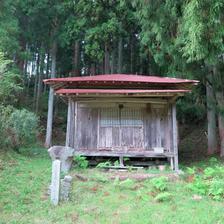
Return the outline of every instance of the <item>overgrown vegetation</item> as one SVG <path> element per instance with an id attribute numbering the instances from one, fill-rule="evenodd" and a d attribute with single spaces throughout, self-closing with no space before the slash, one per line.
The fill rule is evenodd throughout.
<path id="1" fill-rule="evenodd" d="M 28 146 L 32 144 L 36 141 L 38 132 L 38 120 L 37 116 L 33 113 L 28 111 L 29 110 L 21 109 L 21 110 L 13 108 L 12 106 L 0 106 L 0 149 L 5 149 L 3 148 L 19 150 L 19 147 Z"/>
<path id="2" fill-rule="evenodd" d="M 216 200 L 224 200 L 224 168 L 223 164 L 218 163 L 218 160 L 212 157 L 209 163 L 209 166 L 204 169 L 190 168 L 187 169 L 187 173 L 188 173 L 187 177 L 188 185 L 187 185 L 190 190 L 195 193 L 201 195 L 205 195 L 209 196 L 213 199 Z"/>
<path id="3" fill-rule="evenodd" d="M 74 164 L 76 168 L 82 169 L 86 169 L 88 166 L 88 159 L 87 161 L 86 157 L 82 156 L 75 156 L 74 159 Z"/>
<path id="4" fill-rule="evenodd" d="M 0 224 L 12 224 L 17 223 L 21 224 L 46 223 L 64 224 L 75 223 L 121 223 L 140 224 L 145 223 L 154 224 L 155 222 L 159 224 L 170 223 L 183 223 L 187 224 L 198 223 L 222 223 L 224 218 L 223 209 L 223 205 L 224 199 L 220 190 L 221 185 L 217 184 L 217 180 L 221 182 L 224 178 L 223 173 L 224 167 L 223 163 L 218 160 L 212 159 L 207 162 L 185 168 L 186 174 L 178 180 L 173 181 L 165 177 L 159 177 L 139 182 L 129 178 L 125 180 L 119 181 L 117 172 L 107 172 L 96 169 L 74 169 L 71 174 L 74 178 L 71 201 L 65 203 L 61 203 L 58 207 L 51 206 L 47 193 L 51 175 L 51 162 L 45 149 L 39 148 L 34 146 L 31 148 L 24 148 L 20 149 L 20 154 L 11 151 L 5 152 L 1 152 L 0 167 Z M 192 175 L 196 178 L 196 176 L 202 176 L 200 181 L 206 183 L 211 182 L 209 189 L 204 195 L 197 191 L 190 189 L 189 185 L 193 183 L 196 179 L 192 179 Z M 87 178 L 82 180 L 75 177 L 77 173 Z M 131 171 L 132 174 L 141 174 L 141 172 Z M 200 194 L 202 198 L 193 196 Z"/>

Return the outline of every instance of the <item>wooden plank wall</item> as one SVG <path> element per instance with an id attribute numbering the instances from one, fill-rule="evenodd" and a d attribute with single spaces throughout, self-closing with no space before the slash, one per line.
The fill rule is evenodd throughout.
<path id="1" fill-rule="evenodd" d="M 78 148 L 87 149 L 96 149 L 97 147 L 97 140 L 98 120 L 98 110 L 97 108 L 93 108 L 81 107 L 78 106 L 77 113 L 77 142 Z"/>
<path id="2" fill-rule="evenodd" d="M 76 134 L 77 140 L 74 144 L 78 145 L 78 149 L 85 150 L 94 150 L 98 149 L 111 150 L 150 150 L 154 147 L 158 147 L 162 146 L 169 151 L 171 150 L 173 144 L 172 127 L 172 121 L 171 106 L 165 105 L 159 105 L 145 104 L 145 106 L 141 108 L 143 116 L 143 122 L 142 127 L 137 125 L 132 126 L 131 128 L 127 126 L 121 126 L 117 125 L 115 120 L 115 125 L 102 125 L 100 122 L 101 108 L 105 107 L 102 104 L 100 107 L 82 106 L 78 104 L 77 115 L 77 132 Z M 133 108 L 135 108 L 136 104 L 133 104 Z"/>

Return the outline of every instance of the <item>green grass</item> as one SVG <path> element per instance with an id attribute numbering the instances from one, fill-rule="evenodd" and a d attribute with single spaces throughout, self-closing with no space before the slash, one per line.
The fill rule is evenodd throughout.
<path id="1" fill-rule="evenodd" d="M 123 181 L 111 180 L 107 177 L 113 175 L 98 169 L 74 170 L 70 173 L 74 176 L 78 173 L 89 178 L 89 180 L 84 182 L 74 178 L 71 201 L 62 203 L 56 207 L 52 206 L 46 193 L 50 182 L 51 170 L 51 163 L 44 149 L 36 148 L 29 151 L 24 149 L 21 154 L 10 152 L 0 154 L 0 223 L 18 224 L 41 223 L 39 224 L 58 223 L 80 223 L 87 224 L 92 223 L 101 224 L 140 224 L 144 223 L 149 224 L 169 224 L 173 223 L 178 224 L 218 224 L 224 223 L 224 201 L 215 201 L 207 196 L 202 196 L 202 199 L 198 201 L 192 199 L 193 193 L 189 189 L 186 182 L 182 179 L 178 181 L 169 181 L 167 188 L 171 198 L 162 202 L 155 201 L 155 190 L 150 180 L 142 182 L 137 182 L 130 180 Z M 201 167 L 205 166 L 203 162 Z"/>

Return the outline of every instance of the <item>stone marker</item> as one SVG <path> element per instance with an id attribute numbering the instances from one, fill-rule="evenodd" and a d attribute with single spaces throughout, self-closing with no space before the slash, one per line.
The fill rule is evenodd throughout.
<path id="1" fill-rule="evenodd" d="M 53 205 L 58 205 L 59 201 L 60 187 L 60 177 L 61 161 L 59 160 L 54 160 L 52 164 L 52 171 L 51 188 L 51 201 Z"/>
<path id="2" fill-rule="evenodd" d="M 71 191 L 72 177 L 68 175 L 64 177 L 65 178 L 61 180 L 60 198 L 60 201 L 67 201 L 69 200 L 69 196 Z"/>
<path id="3" fill-rule="evenodd" d="M 52 147 L 48 149 L 49 154 L 51 158 L 53 161 L 57 159 L 59 159 L 61 162 L 61 171 L 66 173 L 70 170 L 73 160 L 74 153 L 74 149 L 70 147 L 62 146 L 52 146 Z"/>

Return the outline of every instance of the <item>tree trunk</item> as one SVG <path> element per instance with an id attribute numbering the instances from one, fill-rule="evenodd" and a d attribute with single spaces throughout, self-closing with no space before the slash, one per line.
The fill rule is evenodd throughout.
<path id="1" fill-rule="evenodd" d="M 111 67 L 110 65 L 111 69 L 111 74 L 117 73 L 116 72 L 115 58 L 115 47 L 113 47 L 111 58 Z"/>
<path id="2" fill-rule="evenodd" d="M 54 94 L 53 89 L 54 88 L 50 87 L 48 103 L 48 110 L 47 123 L 46 138 L 45 143 L 45 147 L 49 148 L 51 146 L 52 142 L 52 132 L 53 114 L 53 110 Z M 51 51 L 51 78 L 55 78 L 56 74 L 56 62 L 57 48 L 57 44 L 55 40 L 54 40 Z"/>
<path id="3" fill-rule="evenodd" d="M 134 56 L 134 51 L 133 53 L 134 49 L 133 45 L 134 43 L 133 38 L 131 35 L 130 42 L 130 73 L 133 74 L 133 70 Z"/>
<path id="4" fill-rule="evenodd" d="M 207 106 L 207 119 L 208 125 L 207 129 L 208 133 L 208 149 L 207 151 L 208 155 L 215 154 L 213 153 L 217 152 L 218 147 L 217 140 L 217 135 L 216 118 L 215 101 L 214 97 L 214 93 L 211 85 L 207 82 L 206 84 L 206 88 Z"/>
<path id="5" fill-rule="evenodd" d="M 72 75 L 74 76 L 78 76 L 80 75 L 79 66 L 79 47 L 80 49 L 79 45 L 79 41 L 75 41 L 74 47 L 73 50 L 74 54 L 73 55 L 73 70 Z"/>
<path id="6" fill-rule="evenodd" d="M 119 39 L 118 50 L 118 68 L 117 72 L 120 73 L 122 73 L 122 65 L 123 61 L 122 63 L 123 60 L 123 56 L 122 58 L 123 54 L 122 56 L 123 50 L 123 43 L 122 38 Z"/>
<path id="7" fill-rule="evenodd" d="M 49 75 L 49 69 L 50 59 L 50 55 L 48 51 L 47 55 L 47 59 L 46 68 L 46 73 L 45 78 L 48 79 Z M 44 85 L 44 93 L 45 93 L 47 89 L 47 85 Z"/>
<path id="8" fill-rule="evenodd" d="M 96 75 L 96 67 L 95 63 L 92 63 L 90 69 L 90 76 Z"/>
<path id="9" fill-rule="evenodd" d="M 220 156 L 223 157 L 224 155 L 224 112 L 223 114 L 224 108 L 224 95 L 223 91 L 219 91 L 217 92 L 216 93 L 216 97 L 218 105 L 218 126 L 219 132 L 220 148 Z"/>
<path id="10" fill-rule="evenodd" d="M 42 85 L 43 79 L 44 65 L 45 55 L 45 51 L 44 53 L 43 49 L 41 49 L 40 64 L 40 70 L 38 78 L 37 93 L 36 98 L 36 102 L 35 109 L 36 113 L 38 113 L 39 107 L 39 103 L 42 91 L 43 83 Z"/>
<path id="11" fill-rule="evenodd" d="M 33 105 L 33 109 L 35 109 L 35 105 L 37 92 L 38 80 L 39 76 L 39 72 L 40 58 L 40 54 L 38 51 L 36 61 L 36 71 L 34 83 L 34 93 L 33 100 L 34 104 Z"/>
<path id="12" fill-rule="evenodd" d="M 110 64 L 109 51 L 108 46 L 109 45 L 105 44 L 105 50 L 104 54 L 105 52 L 104 63 L 104 70 L 105 74 L 109 74 L 110 72 Z"/>

